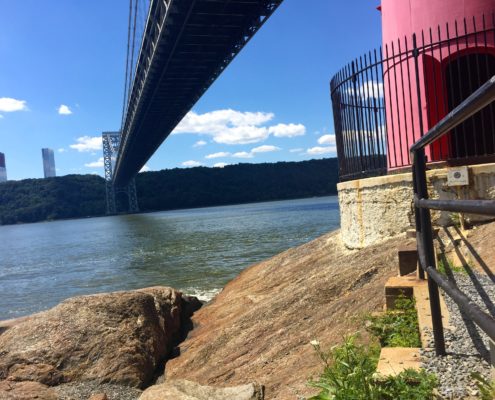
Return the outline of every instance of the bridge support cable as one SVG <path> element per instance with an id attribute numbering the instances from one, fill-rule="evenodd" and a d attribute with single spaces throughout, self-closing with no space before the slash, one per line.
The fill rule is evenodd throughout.
<path id="1" fill-rule="evenodd" d="M 118 213 L 117 200 L 117 195 L 123 193 L 127 197 L 128 205 L 127 212 L 132 213 L 139 212 L 135 183 L 135 179 L 132 179 L 127 185 L 121 186 L 114 185 L 113 180 L 113 172 L 114 162 L 119 149 L 121 136 L 120 132 L 103 132 L 102 134 L 103 152 L 105 176 L 106 196 L 107 215 L 114 215 Z"/>

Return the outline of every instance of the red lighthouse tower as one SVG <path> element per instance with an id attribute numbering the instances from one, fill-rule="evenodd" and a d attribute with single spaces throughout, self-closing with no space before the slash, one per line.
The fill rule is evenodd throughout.
<path id="1" fill-rule="evenodd" d="M 381 6 L 383 30 L 383 47 L 384 55 L 383 78 L 387 135 L 387 166 L 389 171 L 410 165 L 409 148 L 419 137 L 459 104 L 491 77 L 495 74 L 495 45 L 494 20 L 495 0 L 407 0 L 403 1 L 383 0 Z M 495 153 L 494 134 L 495 128 L 493 106 L 469 120 L 427 149 L 428 160 L 469 164 L 482 162 L 484 157 Z"/>

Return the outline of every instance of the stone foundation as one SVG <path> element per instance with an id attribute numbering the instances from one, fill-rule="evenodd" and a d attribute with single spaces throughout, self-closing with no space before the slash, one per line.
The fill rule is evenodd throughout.
<path id="1" fill-rule="evenodd" d="M 412 180 L 412 173 L 404 173 L 351 181 L 338 184 L 338 190 L 341 219 L 341 232 L 343 241 L 348 248 L 362 248 L 400 234 L 410 228 L 414 227 L 414 218 Z M 434 199 L 495 199 L 495 164 L 484 164 L 469 167 L 469 186 L 456 188 L 447 186 L 447 169 L 436 169 L 427 172 L 430 197 Z M 432 212 L 433 221 L 436 225 L 445 226 L 453 223 L 451 212 Z M 488 217 L 467 214 L 463 216 L 467 222 L 477 222 L 489 220 Z"/>

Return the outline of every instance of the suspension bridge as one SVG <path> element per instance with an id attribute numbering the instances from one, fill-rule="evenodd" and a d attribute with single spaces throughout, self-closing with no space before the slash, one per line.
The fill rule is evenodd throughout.
<path id="1" fill-rule="evenodd" d="M 130 212 L 138 211 L 134 177 L 163 142 L 222 72 L 270 17 L 283 0 L 130 0 L 124 97 L 121 130 L 102 133 L 107 195 L 107 213 L 116 214 L 116 193 L 123 192 L 127 194 Z"/>

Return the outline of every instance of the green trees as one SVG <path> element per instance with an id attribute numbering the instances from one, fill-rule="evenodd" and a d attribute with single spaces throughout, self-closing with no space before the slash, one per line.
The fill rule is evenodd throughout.
<path id="1" fill-rule="evenodd" d="M 287 199 L 329 195 L 336 194 L 336 184 L 338 180 L 338 172 L 337 159 L 324 159 L 299 162 L 282 162 L 271 164 L 241 164 L 217 168 L 200 167 L 188 169 L 176 169 L 142 173 L 137 176 L 136 182 L 140 211 L 153 211 Z M 68 175 L 62 177 L 43 179 L 31 179 L 20 181 L 10 181 L 0 185 L 0 224 L 10 224 L 69 218 L 105 215 L 105 184 L 101 177 L 93 175 Z"/>

